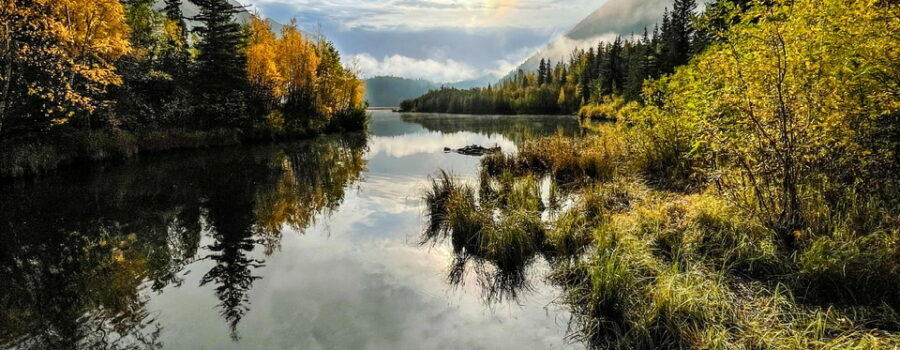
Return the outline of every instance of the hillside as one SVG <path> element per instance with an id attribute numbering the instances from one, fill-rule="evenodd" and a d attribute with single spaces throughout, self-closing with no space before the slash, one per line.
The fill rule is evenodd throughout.
<path id="1" fill-rule="evenodd" d="M 609 0 L 599 8 L 585 18 L 564 35 L 558 38 L 523 62 L 518 68 L 527 71 L 533 71 L 537 69 L 541 59 L 546 58 L 556 62 L 567 59 L 574 49 L 594 46 L 601 41 L 613 41 L 616 36 L 629 36 L 633 34 L 642 34 L 645 27 L 652 31 L 653 27 L 661 17 L 664 10 L 667 6 L 671 6 L 671 0 L 649 0 L 643 1 Z"/>
<path id="2" fill-rule="evenodd" d="M 497 78 L 493 76 L 488 76 L 452 83 L 437 83 L 422 79 L 414 79 L 386 76 L 378 76 L 366 80 L 366 97 L 371 107 L 394 107 L 399 106 L 401 101 L 418 97 L 423 95 L 431 90 L 437 89 L 443 86 L 464 89 L 487 86 L 496 82 Z"/>
<path id="3" fill-rule="evenodd" d="M 418 79 L 411 79 L 396 77 L 380 76 L 365 80 L 366 88 L 366 97 L 370 106 L 377 107 L 391 107 L 398 106 L 402 100 L 418 97 L 433 89 L 439 88 L 440 85 L 426 80 Z"/>

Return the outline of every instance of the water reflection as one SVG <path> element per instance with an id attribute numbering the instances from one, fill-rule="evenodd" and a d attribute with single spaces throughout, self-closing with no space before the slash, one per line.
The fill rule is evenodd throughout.
<path id="1" fill-rule="evenodd" d="M 422 125 L 426 130 L 448 133 L 470 132 L 487 135 L 500 135 L 518 145 L 522 144 L 525 140 L 538 136 L 548 136 L 559 132 L 567 136 L 573 136 L 580 133 L 581 129 L 576 119 L 558 116 L 527 115 L 525 116 L 483 115 L 476 116 L 466 115 L 428 114 L 414 113 L 401 113 L 401 118 L 404 122 Z"/>
<path id="2" fill-rule="evenodd" d="M 284 226 L 300 232 L 314 223 L 317 217 L 340 206 L 349 185 L 358 181 L 365 166 L 365 135 L 325 138 L 284 145 L 171 156 L 156 160 L 126 163 L 101 174 L 82 175 L 67 173 L 35 181 L 19 181 L 2 185 L 0 203 L 0 346 L 27 349 L 79 348 L 86 349 L 131 349 L 160 348 L 159 335 L 163 327 L 146 308 L 151 295 L 169 286 L 182 285 L 184 267 L 200 260 L 209 260 L 213 267 L 204 273 L 199 284 L 211 286 L 219 302 L 218 310 L 237 340 L 237 325 L 251 308 L 248 292 L 261 277 L 255 272 L 265 265 L 265 257 L 278 253 Z"/>
<path id="3" fill-rule="evenodd" d="M 477 174 L 478 158 L 443 152 L 443 147 L 501 144 L 507 152 L 517 149 L 517 136 L 556 133 L 554 122 L 575 133 L 575 119 L 555 117 L 484 117 L 484 123 L 508 123 L 509 129 L 470 122 L 431 120 L 458 117 L 375 112 L 369 136 L 320 139 L 316 141 L 148 157 L 121 164 L 111 164 L 80 172 L 68 171 L 40 179 L 0 184 L 0 349 L 373 349 L 410 350 L 437 349 L 578 348 L 565 342 L 567 310 L 551 303 L 559 293 L 538 277 L 545 265 L 538 260 L 520 275 L 528 286 L 514 298 L 485 308 L 480 279 L 471 260 L 458 288 L 447 283 L 447 274 L 455 256 L 451 244 L 424 247 L 417 245 L 423 214 L 422 188 L 437 169 L 447 169 L 462 177 Z"/>

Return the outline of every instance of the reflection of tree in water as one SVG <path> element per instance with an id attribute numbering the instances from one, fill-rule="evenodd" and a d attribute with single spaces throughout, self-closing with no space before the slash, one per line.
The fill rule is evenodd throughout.
<path id="1" fill-rule="evenodd" d="M 67 348 L 84 349 L 158 349 L 160 326 L 146 308 L 150 293 L 183 283 L 180 273 L 189 264 L 200 259 L 210 259 L 216 265 L 202 277 L 201 284 L 212 286 L 220 302 L 220 312 L 233 331 L 249 309 L 248 293 L 257 278 L 252 271 L 264 265 L 262 259 L 252 252 L 260 244 L 267 255 L 274 253 L 281 236 L 281 227 L 286 224 L 300 232 L 313 223 L 315 215 L 338 207 L 348 184 L 357 180 L 364 165 L 362 156 L 365 143 L 364 136 L 344 138 L 326 138 L 277 146 L 169 156 L 141 163 L 130 162 L 98 174 L 61 174 L 36 181 L 25 180 L 0 186 L 0 255 L 0 348 L 45 349 Z M 206 233 L 213 241 L 201 251 L 200 239 Z"/>
<path id="2" fill-rule="evenodd" d="M 567 136 L 577 135 L 580 131 L 579 124 L 575 118 L 568 116 L 482 116 L 474 117 L 462 115 L 430 114 L 416 113 L 402 113 L 401 118 L 404 122 L 420 124 L 429 131 L 436 131 L 446 133 L 469 132 L 490 135 L 501 135 L 519 145 L 535 137 L 552 135 L 560 131 Z"/>

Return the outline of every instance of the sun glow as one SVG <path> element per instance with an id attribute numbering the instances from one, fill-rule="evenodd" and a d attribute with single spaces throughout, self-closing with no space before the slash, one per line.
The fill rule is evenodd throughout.
<path id="1" fill-rule="evenodd" d="M 514 10 L 519 0 L 488 0 L 488 8 L 491 10 L 490 17 L 494 19 L 503 19 L 510 13 Z"/>

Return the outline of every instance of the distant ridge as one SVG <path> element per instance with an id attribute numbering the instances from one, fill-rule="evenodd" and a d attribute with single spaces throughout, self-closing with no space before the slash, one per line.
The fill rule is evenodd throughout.
<path id="1" fill-rule="evenodd" d="M 478 78 L 452 83 L 437 83 L 422 79 L 412 79 L 389 76 L 379 76 L 366 79 L 366 98 L 370 106 L 375 107 L 398 107 L 403 100 L 416 98 L 423 95 L 429 91 L 445 87 L 450 87 L 462 89 L 466 89 L 478 87 L 485 87 L 496 82 L 498 79 L 493 76 L 485 76 Z"/>

